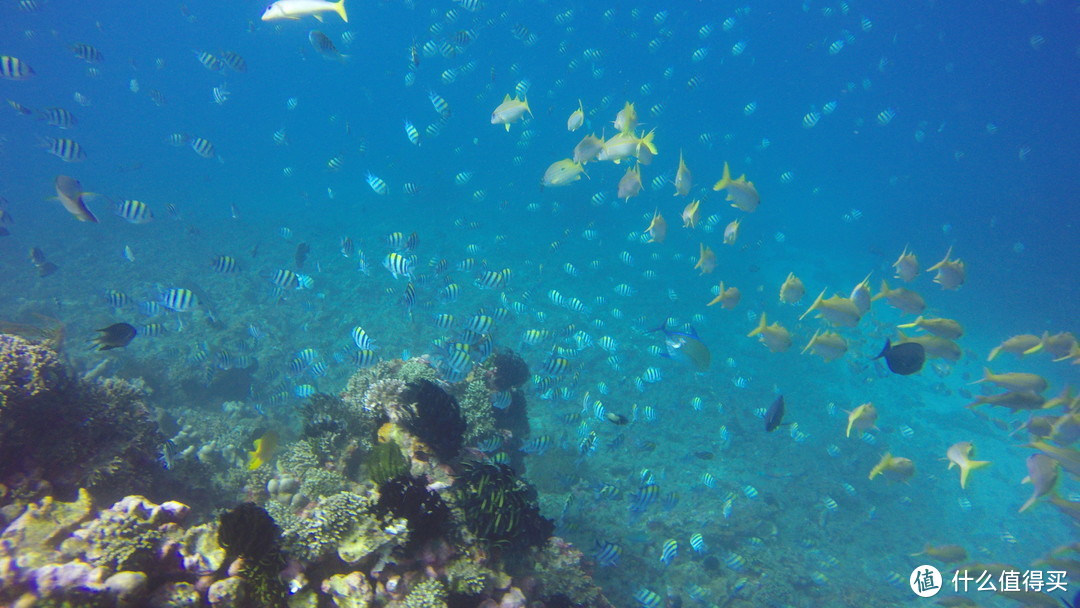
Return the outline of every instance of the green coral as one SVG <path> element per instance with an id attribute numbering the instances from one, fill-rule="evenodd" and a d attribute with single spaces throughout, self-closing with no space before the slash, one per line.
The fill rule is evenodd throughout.
<path id="1" fill-rule="evenodd" d="M 409 462 L 403 454 L 399 445 L 393 439 L 382 443 L 376 444 L 366 460 L 369 477 L 378 487 L 390 479 L 409 472 Z"/>
<path id="2" fill-rule="evenodd" d="M 310 498 L 316 498 L 335 495 L 345 489 L 348 481 L 341 474 L 322 468 L 314 468 L 306 471 L 303 475 L 303 480 L 299 492 Z"/>
<path id="3" fill-rule="evenodd" d="M 438 378 L 438 373 L 431 365 L 418 358 L 412 358 L 402 364 L 397 374 L 399 379 L 406 383 L 410 383 L 421 379 L 435 382 Z"/>
<path id="4" fill-rule="evenodd" d="M 464 439 L 465 445 L 473 445 L 496 432 L 495 423 L 492 413 L 491 395 L 482 378 L 469 381 L 460 400 L 462 414 L 468 426 Z"/>
<path id="5" fill-rule="evenodd" d="M 403 608 L 447 608 L 445 600 L 447 595 L 445 586 L 436 579 L 427 579 L 422 582 L 411 590 L 405 598 L 403 602 Z"/>
<path id="6" fill-rule="evenodd" d="M 593 606 L 598 604 L 603 595 L 592 579 L 581 567 L 582 553 L 558 538 L 553 538 L 542 547 L 534 550 L 530 575 L 535 578 L 542 597 L 547 598 L 558 596 L 572 598 L 575 606 Z"/>
<path id="7" fill-rule="evenodd" d="M 456 594 L 467 595 L 478 595 L 484 592 L 494 577 L 494 573 L 468 559 L 459 559 L 448 564 L 445 571 L 450 591 Z"/>
<path id="8" fill-rule="evenodd" d="M 297 556 L 313 561 L 334 550 L 343 539 L 350 534 L 356 525 L 365 518 L 373 517 L 370 514 L 371 500 L 351 492 L 340 492 L 333 495 L 321 498 L 318 504 L 307 517 L 278 522 L 283 526 L 283 537 L 288 548 Z"/>

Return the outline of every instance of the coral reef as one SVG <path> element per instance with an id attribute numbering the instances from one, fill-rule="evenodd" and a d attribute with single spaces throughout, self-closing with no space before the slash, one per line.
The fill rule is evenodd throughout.
<path id="1" fill-rule="evenodd" d="M 469 463 L 460 479 L 459 503 L 464 513 L 467 526 L 476 537 L 496 547 L 521 548 L 540 545 L 545 542 L 554 530 L 554 523 L 541 515 L 537 502 L 537 494 L 532 486 L 519 479 L 509 466 L 484 463 Z"/>
<path id="2" fill-rule="evenodd" d="M 355 372 L 341 396 L 315 394 L 301 409 L 300 425 L 276 412 L 263 413 L 242 402 L 227 402 L 217 417 L 193 408 L 175 408 L 157 423 L 148 414 L 149 391 L 137 382 L 68 379 L 54 352 L 40 345 L 5 337 L 0 346 L 20 355 L 1 363 L 0 447 L 9 428 L 33 430 L 50 439 L 67 435 L 24 425 L 27 402 L 57 415 L 88 415 L 81 421 L 108 461 L 119 457 L 113 476 L 76 441 L 60 450 L 33 454 L 33 464 L 0 462 L 0 471 L 15 484 L 0 485 L 0 522 L 9 522 L 0 535 L 0 605 L 105 607 L 192 608 L 451 608 L 591 605 L 609 606 L 581 567 L 581 553 L 551 535 L 554 523 L 540 515 L 535 489 L 508 466 L 461 461 L 466 437 L 527 437 L 524 393 L 514 386 L 528 373 L 520 359 L 507 351 L 489 359 L 466 381 L 446 385 L 428 358 L 389 361 Z M 124 483 L 128 489 L 210 489 L 201 510 L 178 502 L 155 503 L 140 495 L 109 499 Z M 246 452 L 267 427 L 300 438 L 286 441 L 255 470 L 248 471 Z M 168 470 L 153 462 L 164 437 L 158 428 L 168 428 L 173 441 Z M 213 518 L 210 510 L 226 496 L 244 494 L 248 501 Z M 511 393 L 511 408 L 494 412 L 491 404 L 494 390 Z M 136 466 L 155 473 L 150 480 L 127 470 Z M 86 466 L 69 459 L 86 453 Z M 75 425 L 57 424 L 66 433 Z"/>
<path id="3" fill-rule="evenodd" d="M 402 603 L 403 608 L 446 608 L 446 589 L 442 583 L 434 579 L 427 579 L 412 588 Z"/>
<path id="4" fill-rule="evenodd" d="M 9 487 L 29 490 L 31 500 L 35 493 L 50 492 L 66 497 L 74 496 L 78 488 L 90 488 L 100 499 L 115 500 L 135 486 L 146 492 L 161 483 L 161 467 L 155 463 L 164 440 L 147 404 L 151 391 L 140 381 L 133 382 L 112 378 L 96 381 L 73 378 L 52 349 L 16 336 L 0 335 L 0 482 Z M 0 500 L 14 500 L 28 493 L 16 491 Z"/>
<path id="5" fill-rule="evenodd" d="M 237 607 L 282 608 L 286 606 L 287 590 L 277 574 L 285 566 L 285 559 L 280 546 L 281 531 L 270 515 L 261 507 L 252 503 L 244 503 L 221 515 L 219 521 L 218 542 L 225 551 L 227 558 L 240 558 L 242 564 L 239 568 L 240 582 L 235 585 L 240 589 L 231 589 Z"/>
<path id="6" fill-rule="evenodd" d="M 375 507 L 377 512 L 391 515 L 407 520 L 411 538 L 415 543 L 420 544 L 441 537 L 446 531 L 451 515 L 450 510 L 437 492 L 427 488 L 425 481 L 405 474 L 386 481 L 379 489 L 379 498 Z"/>
<path id="7" fill-rule="evenodd" d="M 456 399 L 436 384 L 426 380 L 419 380 L 408 385 L 403 397 L 405 401 L 404 406 L 396 411 L 398 417 L 406 428 L 432 449 L 434 453 L 442 462 L 447 463 L 456 459 L 463 445 L 463 438 L 468 428 Z M 391 421 L 396 417 L 391 413 Z"/>

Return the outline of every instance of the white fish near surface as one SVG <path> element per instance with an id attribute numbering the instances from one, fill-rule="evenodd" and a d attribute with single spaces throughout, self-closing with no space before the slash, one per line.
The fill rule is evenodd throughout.
<path id="1" fill-rule="evenodd" d="M 267 21 L 287 19 L 295 20 L 305 16 L 313 16 L 320 20 L 323 13 L 330 12 L 336 12 L 344 22 L 349 22 L 343 0 L 336 2 L 329 2 L 325 0 L 278 0 L 268 6 L 261 17 L 261 21 Z"/>

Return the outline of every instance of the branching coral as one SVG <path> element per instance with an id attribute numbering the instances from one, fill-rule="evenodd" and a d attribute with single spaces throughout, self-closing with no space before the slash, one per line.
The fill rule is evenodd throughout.
<path id="1" fill-rule="evenodd" d="M 318 505 L 303 517 L 297 517 L 288 521 L 283 532 L 284 539 L 291 552 L 304 559 L 315 560 L 333 551 L 342 539 L 365 517 L 369 517 L 371 501 L 363 496 L 350 492 L 340 492 L 319 500 Z"/>
<path id="2" fill-rule="evenodd" d="M 426 579 L 411 589 L 405 598 L 403 604 L 403 608 L 446 608 L 446 590 L 442 583 L 435 579 Z"/>

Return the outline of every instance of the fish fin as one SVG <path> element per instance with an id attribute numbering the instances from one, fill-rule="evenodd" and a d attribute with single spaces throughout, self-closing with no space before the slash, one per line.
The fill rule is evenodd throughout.
<path id="1" fill-rule="evenodd" d="M 891 339 L 887 338 L 884 346 L 882 350 L 874 359 L 874 360 L 878 359 L 882 357 L 890 350 L 891 346 Z"/>
<path id="2" fill-rule="evenodd" d="M 754 330 L 747 334 L 747 337 L 752 337 L 761 333 L 762 333 L 767 326 L 767 322 L 766 313 L 762 312 L 760 319 L 759 324 Z"/>
<path id="3" fill-rule="evenodd" d="M 510 127 L 511 128 L 509 123 L 505 123 L 504 125 L 505 127 L 505 129 L 508 133 L 510 131 Z"/>
<path id="4" fill-rule="evenodd" d="M 820 329 L 817 329 L 811 339 L 803 349 L 800 354 L 805 354 L 810 348 L 814 341 L 818 336 L 820 332 Z"/>
<path id="5" fill-rule="evenodd" d="M 321 23 L 325 20 L 323 18 L 321 15 L 317 13 L 313 13 L 312 15 L 315 19 Z"/>
<path id="6" fill-rule="evenodd" d="M 342 18 L 343 22 L 348 23 L 348 17 L 346 12 L 344 0 L 339 0 L 339 2 L 335 3 L 335 11 Z"/>
<path id="7" fill-rule="evenodd" d="M 802 316 L 799 317 L 800 322 L 807 315 L 811 312 L 816 309 L 821 302 L 823 297 L 827 290 L 826 287 L 817 297 L 813 303 Z"/>
<path id="8" fill-rule="evenodd" d="M 721 179 L 713 186 L 713 191 L 718 191 L 723 189 L 727 187 L 732 181 L 730 175 L 729 164 L 725 162 L 723 170 L 723 174 Z"/>

